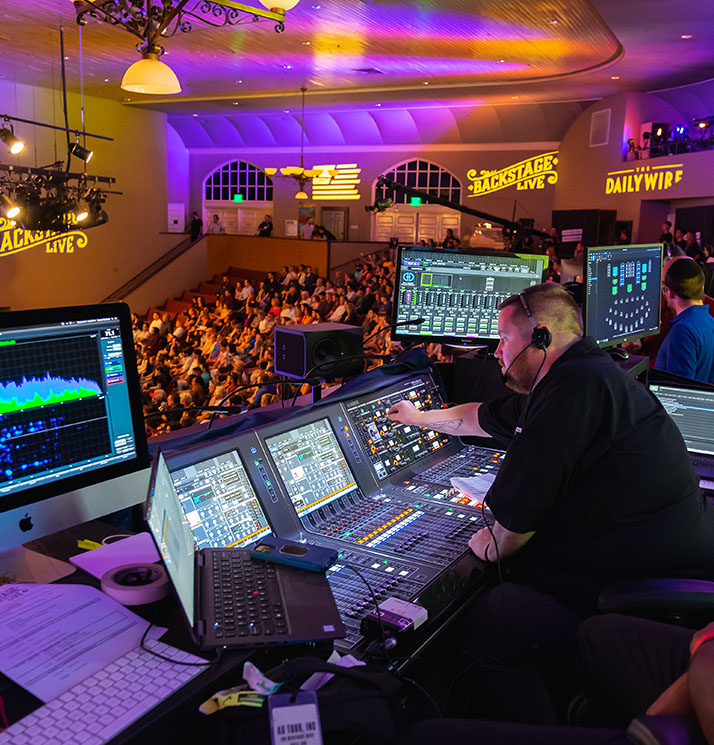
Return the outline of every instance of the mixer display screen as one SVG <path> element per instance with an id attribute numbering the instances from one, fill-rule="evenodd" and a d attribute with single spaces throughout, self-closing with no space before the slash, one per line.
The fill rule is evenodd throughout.
<path id="1" fill-rule="evenodd" d="M 186 466 L 171 473 L 171 478 L 179 496 L 181 504 L 193 534 L 197 548 L 216 547 L 242 547 L 270 534 L 270 527 L 237 452 L 230 451 L 223 454 Z"/>
<path id="2" fill-rule="evenodd" d="M 498 339 L 498 305 L 508 297 L 541 282 L 547 257 L 510 254 L 493 254 L 401 249 L 397 269 L 397 281 L 394 323 L 420 318 L 426 319 L 421 324 L 399 326 L 393 329 L 393 338 L 413 336 L 426 337 L 476 339 Z"/>
<path id="3" fill-rule="evenodd" d="M 328 504 L 358 487 L 327 418 L 312 423 L 265 439 L 265 443 L 298 515 L 303 516 Z"/>
<path id="4" fill-rule="evenodd" d="M 411 401 L 418 409 L 440 408 L 442 403 L 439 393 L 431 381 L 415 378 L 405 386 L 393 392 L 384 392 L 377 396 L 372 394 L 350 401 L 347 405 L 347 413 L 353 429 L 373 467 L 376 476 L 380 481 L 411 465 L 425 456 L 449 444 L 453 440 L 447 435 L 413 426 L 396 424 L 389 419 L 386 412 L 401 400 Z"/>

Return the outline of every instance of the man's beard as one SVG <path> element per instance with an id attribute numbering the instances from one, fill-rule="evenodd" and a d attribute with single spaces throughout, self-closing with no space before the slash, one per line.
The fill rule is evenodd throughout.
<path id="1" fill-rule="evenodd" d="M 506 385 L 517 393 L 522 394 L 529 394 L 532 388 L 537 372 L 538 368 L 531 365 L 528 358 L 528 351 L 510 367 L 507 374 Z"/>

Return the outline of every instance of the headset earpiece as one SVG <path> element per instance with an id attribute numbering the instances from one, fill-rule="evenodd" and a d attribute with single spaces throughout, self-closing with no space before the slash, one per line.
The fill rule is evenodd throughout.
<path id="1" fill-rule="evenodd" d="M 531 345 L 536 348 L 545 351 L 550 345 L 552 341 L 552 335 L 549 329 L 545 327 L 535 327 L 532 332 Z"/>
<path id="2" fill-rule="evenodd" d="M 536 326 L 535 319 L 534 319 L 525 294 L 521 291 L 519 298 L 523 309 L 532 327 L 531 346 L 544 351 L 549 347 L 552 342 L 552 334 L 548 328 Z"/>

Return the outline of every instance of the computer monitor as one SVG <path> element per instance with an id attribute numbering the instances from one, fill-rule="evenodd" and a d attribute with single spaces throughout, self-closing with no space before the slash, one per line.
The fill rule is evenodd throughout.
<path id="1" fill-rule="evenodd" d="M 323 419 L 265 438 L 265 444 L 298 516 L 302 517 L 357 489 L 357 483 L 328 420 Z"/>
<path id="2" fill-rule="evenodd" d="M 425 341 L 467 346 L 483 344 L 495 348 L 498 342 L 498 319 L 500 303 L 512 294 L 518 293 L 529 286 L 541 283 L 548 261 L 548 256 L 483 251 L 454 251 L 401 246 L 398 250 L 395 295 L 392 323 L 392 339 L 396 341 Z M 422 318 L 422 323 L 407 323 Z"/>
<path id="3" fill-rule="evenodd" d="M 19 566 L 34 557 L 25 552 L 7 552 L 23 543 L 144 501 L 148 484 L 149 463 L 129 309 L 124 303 L 0 313 L 0 548 L 0 576 L 20 581 L 31 568 Z"/>
<path id="4" fill-rule="evenodd" d="M 658 333 L 660 325 L 662 258 L 663 248 L 661 244 L 590 247 L 586 249 L 583 315 L 585 334 L 593 337 L 601 348 L 611 346 Z"/>

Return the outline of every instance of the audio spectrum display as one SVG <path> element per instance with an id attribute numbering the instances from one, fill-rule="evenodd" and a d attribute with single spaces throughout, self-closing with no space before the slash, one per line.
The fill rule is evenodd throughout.
<path id="1" fill-rule="evenodd" d="M 340 497 L 356 489 L 357 484 L 329 423 L 326 418 L 266 439 L 265 443 L 299 517 L 329 504 Z"/>
<path id="2" fill-rule="evenodd" d="M 346 406 L 348 417 L 353 430 L 373 468 L 377 479 L 381 481 L 452 442 L 452 438 L 432 430 L 394 423 L 387 415 L 387 411 L 401 400 L 408 400 L 421 410 L 441 408 L 442 401 L 437 388 L 430 379 L 414 378 L 398 391 L 386 392 L 380 396 L 366 395 L 348 402 Z"/>
<path id="3" fill-rule="evenodd" d="M 440 251 L 400 248 L 398 260 L 393 324 L 423 317 L 425 321 L 418 325 L 406 325 L 394 328 L 392 334 L 395 339 L 411 336 L 450 339 L 475 339 L 494 340 L 498 338 L 498 305 L 508 297 L 540 282 L 548 257 L 510 254 L 495 254 Z"/>
<path id="4" fill-rule="evenodd" d="M 171 477 L 198 548 L 242 547 L 271 534 L 269 525 L 237 452 L 231 451 L 171 472 Z"/>
<path id="5" fill-rule="evenodd" d="M 11 493 L 40 485 L 74 473 L 135 457 L 136 450 L 125 378 L 124 360 L 118 318 L 79 323 L 64 322 L 53 326 L 3 329 L 0 335 L 0 493 Z"/>

